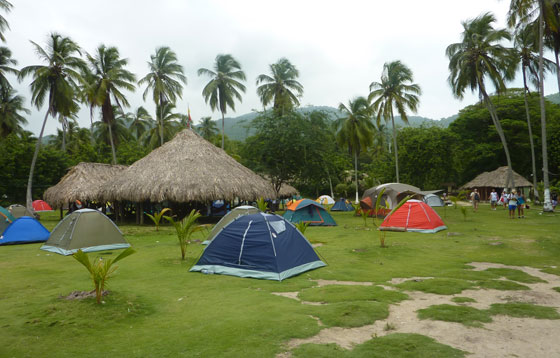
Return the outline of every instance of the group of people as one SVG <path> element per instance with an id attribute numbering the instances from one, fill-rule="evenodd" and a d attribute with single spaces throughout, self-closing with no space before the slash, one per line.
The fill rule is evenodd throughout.
<path id="1" fill-rule="evenodd" d="M 519 193 L 513 188 L 509 194 L 504 188 L 500 196 L 498 194 L 495 189 L 492 189 L 488 199 L 491 205 L 491 210 L 496 210 L 498 203 L 500 203 L 509 210 L 509 218 L 514 219 L 516 210 L 518 218 L 524 218 L 524 211 L 526 203 L 525 196 L 521 190 Z M 476 187 L 470 195 L 470 198 L 473 204 L 473 210 L 477 212 L 480 199 L 480 195 Z"/>

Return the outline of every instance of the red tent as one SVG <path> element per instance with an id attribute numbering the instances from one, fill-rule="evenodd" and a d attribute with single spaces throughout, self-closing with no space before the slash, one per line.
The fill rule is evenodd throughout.
<path id="1" fill-rule="evenodd" d="M 38 212 L 43 211 L 51 211 L 53 210 L 49 204 L 42 200 L 36 200 L 32 202 L 32 204 L 34 211 Z"/>
<path id="2" fill-rule="evenodd" d="M 381 225 L 379 230 L 398 231 L 409 231 L 427 233 L 434 233 L 441 230 L 447 229 L 440 217 L 433 209 L 422 201 L 416 200 L 409 200 L 397 210 L 387 217 L 385 219 Z"/>

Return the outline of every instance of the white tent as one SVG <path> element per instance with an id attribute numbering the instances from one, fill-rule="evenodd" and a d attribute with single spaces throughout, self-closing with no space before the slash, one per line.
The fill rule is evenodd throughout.
<path id="1" fill-rule="evenodd" d="M 333 198 L 331 196 L 327 195 L 323 195 L 316 199 L 316 203 L 317 202 L 323 205 L 333 205 L 335 202 Z"/>

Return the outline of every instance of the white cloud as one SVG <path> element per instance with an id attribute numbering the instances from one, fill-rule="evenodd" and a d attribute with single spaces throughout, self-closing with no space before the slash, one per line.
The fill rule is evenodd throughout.
<path id="1" fill-rule="evenodd" d="M 215 56 L 220 53 L 230 53 L 240 61 L 247 76 L 247 90 L 242 103 L 236 104 L 237 115 L 261 108 L 256 92 L 255 79 L 257 75 L 268 72 L 268 65 L 281 57 L 287 57 L 300 70 L 300 81 L 306 89 L 301 104 L 336 106 L 358 95 L 367 95 L 370 82 L 379 80 L 384 62 L 399 59 L 410 67 L 423 91 L 418 115 L 437 119 L 455 114 L 463 107 L 476 101 L 476 95 L 469 95 L 462 101 L 454 99 L 447 83 L 447 59 L 444 52 L 448 44 L 459 41 L 461 22 L 490 10 L 498 17 L 498 26 L 503 26 L 509 2 L 505 1 L 474 0 L 465 2 L 439 0 L 386 2 L 353 0 L 347 1 L 290 0 L 279 2 L 250 0 L 232 1 L 161 0 L 157 1 L 101 0 L 95 2 L 60 0 L 41 1 L 31 0 L 17 0 L 12 12 L 6 16 L 12 30 L 7 33 L 9 47 L 21 66 L 39 63 L 28 40 L 43 44 L 48 33 L 55 31 L 71 37 L 90 53 L 101 43 L 117 46 L 123 56 L 130 59 L 130 70 L 140 78 L 146 74 L 149 57 L 158 46 L 168 45 L 176 52 L 188 78 L 178 109 L 185 113 L 188 105 L 195 120 L 208 115 L 219 118 L 219 114 L 211 112 L 201 96 L 202 87 L 209 80 L 195 75 L 199 67 L 212 67 Z M 143 105 L 150 110 L 154 108 L 149 96 L 145 104 L 142 99 L 143 88 L 128 96 L 133 108 Z M 45 109 L 33 110 L 28 128 L 38 134 Z M 28 79 L 15 87 L 29 100 Z M 80 126 L 89 126 L 89 114 L 85 109 L 79 119 Z M 56 121 L 50 119 L 45 133 L 54 134 L 58 125 Z M 551 78 L 547 83 L 547 93 L 557 92 L 556 84 Z M 519 80 L 513 84 L 519 86 Z"/>

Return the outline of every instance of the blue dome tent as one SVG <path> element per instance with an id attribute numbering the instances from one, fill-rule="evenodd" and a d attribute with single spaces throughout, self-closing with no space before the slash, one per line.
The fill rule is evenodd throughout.
<path id="1" fill-rule="evenodd" d="M 0 245 L 21 244 L 44 242 L 48 240 L 50 233 L 41 223 L 33 218 L 26 216 L 22 216 L 8 226 L 0 237 Z"/>
<path id="2" fill-rule="evenodd" d="M 354 207 L 345 199 L 344 198 L 340 198 L 333 206 L 330 210 L 333 211 L 354 211 Z"/>
<path id="3" fill-rule="evenodd" d="M 212 273 L 281 281 L 294 275 L 326 265 L 318 256 L 311 245 L 299 231 L 290 223 L 278 215 L 261 213 L 239 216 L 222 229 L 205 249 L 199 260 L 190 270 L 206 273 Z"/>

